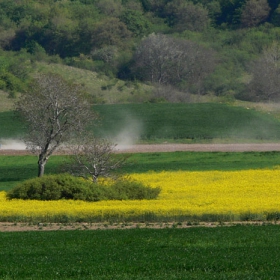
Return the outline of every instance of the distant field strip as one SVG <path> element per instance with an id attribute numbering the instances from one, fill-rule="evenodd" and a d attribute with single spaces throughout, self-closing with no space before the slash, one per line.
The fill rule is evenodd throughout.
<path id="1" fill-rule="evenodd" d="M 186 172 L 186 171 L 132 174 L 131 177 L 154 187 L 162 187 L 161 195 L 155 200 L 129 201 L 104 201 L 92 203 L 77 201 L 28 201 L 18 200 L 6 201 L 4 192 L 0 192 L 0 221 L 19 221 L 64 222 L 85 221 L 89 222 L 116 221 L 137 221 L 141 222 L 156 221 L 181 221 L 185 220 L 214 221 L 263 220 L 278 219 L 280 211 L 280 190 L 279 186 L 280 170 L 220 171 Z"/>
<path id="2" fill-rule="evenodd" d="M 164 103 L 144 104 L 114 104 L 94 105 L 93 108 L 100 116 L 100 121 L 99 125 L 94 127 L 95 136 L 108 137 L 114 142 L 125 145 L 141 141 L 162 143 L 168 141 L 183 141 L 186 143 L 203 143 L 203 141 L 211 142 L 214 139 L 221 141 L 252 143 L 255 141 L 280 141 L 280 124 L 279 119 L 270 114 L 260 112 L 254 109 L 248 109 L 241 107 L 215 103 L 182 103 L 176 104 Z M 9 111 L 0 112 L 0 139 L 20 139 L 25 132 L 24 126 L 20 119 L 15 117 L 14 112 Z"/>

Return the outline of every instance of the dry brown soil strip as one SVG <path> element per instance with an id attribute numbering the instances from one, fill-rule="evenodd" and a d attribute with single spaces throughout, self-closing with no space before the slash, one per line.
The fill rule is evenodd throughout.
<path id="1" fill-rule="evenodd" d="M 50 231 L 89 230 L 103 230 L 124 229 L 147 228 L 155 229 L 174 228 L 180 228 L 203 227 L 215 227 L 226 226 L 247 225 L 251 225 L 260 226 L 274 224 L 279 226 L 280 222 L 276 222 L 252 221 L 240 222 L 216 222 L 186 223 L 188 222 L 180 223 L 176 222 L 162 223 L 118 223 L 114 224 L 102 223 L 71 223 L 67 224 L 57 223 L 40 223 L 36 224 L 20 223 L 4 222 L 0 222 L 0 232 L 12 232 L 35 231 Z"/>

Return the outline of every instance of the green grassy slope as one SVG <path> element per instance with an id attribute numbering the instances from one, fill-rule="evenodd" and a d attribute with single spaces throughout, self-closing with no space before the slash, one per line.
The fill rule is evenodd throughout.
<path id="1" fill-rule="evenodd" d="M 87 279 L 141 280 L 190 279 L 249 279 L 280 279 L 280 273 L 279 262 L 280 252 L 278 243 L 280 236 L 279 226 L 237 226 L 233 227 L 201 228 L 177 229 L 160 229 L 105 230 L 93 231 L 68 231 L 0 233 L 0 279 Z"/>
<path id="2" fill-rule="evenodd" d="M 213 103 L 198 103 L 178 104 L 160 103 L 154 104 L 147 103 L 143 104 L 123 104 L 101 105 L 95 105 L 93 109 L 100 114 L 101 122 L 99 126 L 95 127 L 95 134 L 99 136 L 113 137 L 114 141 L 118 137 L 125 141 L 131 139 L 139 141 L 163 141 L 168 139 L 174 141 L 183 141 L 181 140 L 198 142 L 209 141 L 216 139 L 224 140 L 229 139 L 233 141 L 278 141 L 280 138 L 280 122 L 270 114 L 251 109 L 223 104 Z M 15 119 L 12 111 L 0 112 L 0 138 L 18 138 L 23 132 L 22 124 Z"/>
<path id="3" fill-rule="evenodd" d="M 110 103 L 108 104 L 116 103 L 139 102 L 143 102 L 148 101 L 151 97 L 151 93 L 154 88 L 145 84 L 139 82 L 135 82 L 125 81 L 115 78 L 111 78 L 103 74 L 100 74 L 96 72 L 69 66 L 60 64 L 37 62 L 36 65 L 36 71 L 41 72 L 50 72 L 55 73 L 63 77 L 64 79 L 84 86 L 85 90 L 89 95 L 93 97 L 94 102 L 101 103 Z"/>
<path id="4" fill-rule="evenodd" d="M 102 118 L 102 125 L 97 130 L 97 135 L 117 135 L 121 133 L 128 136 L 133 136 L 143 140 L 172 139 L 187 139 L 201 141 L 209 140 L 217 138 L 238 140 L 242 139 L 259 140 L 280 140 L 280 122 L 270 115 L 255 110 L 221 104 L 213 103 L 170 104 L 165 103 L 161 104 L 130 104 L 108 105 L 98 105 L 93 108 L 98 112 Z"/>
<path id="5" fill-rule="evenodd" d="M 1 90 L 0 91 L 0 112 L 12 110 L 13 108 L 13 106 L 15 99 L 11 98 L 9 98 L 9 94 L 8 93 Z"/>
<path id="6" fill-rule="evenodd" d="M 13 138 L 18 139 L 22 136 L 24 135 L 24 124 L 19 120 L 21 119 L 16 118 L 14 112 L 12 111 L 3 111 L 5 112 L 0 112 L 0 139 L 3 138 Z"/>

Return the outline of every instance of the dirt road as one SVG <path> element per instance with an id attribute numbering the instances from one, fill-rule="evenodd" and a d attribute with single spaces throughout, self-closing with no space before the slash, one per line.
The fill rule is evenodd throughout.
<path id="1" fill-rule="evenodd" d="M 241 144 L 145 144 L 133 145 L 125 147 L 116 147 L 116 153 L 147 153 L 164 152 L 187 151 L 213 152 L 246 152 L 257 151 L 261 152 L 270 151 L 280 151 L 280 143 L 269 143 L 255 144 L 257 143 L 249 144 L 251 143 L 246 144 Z M 18 150 L 6 149 L 1 148 L 0 151 L 0 155 L 27 155 L 31 153 L 25 150 Z"/>
<path id="2" fill-rule="evenodd" d="M 213 152 L 237 152 L 260 151 L 280 151 L 280 143 L 264 143 L 262 144 L 162 144 L 140 145 L 134 145 L 130 147 L 124 149 L 120 149 L 117 151 L 124 153 L 136 153 L 157 152 L 165 152 L 186 151 L 190 151 Z"/>

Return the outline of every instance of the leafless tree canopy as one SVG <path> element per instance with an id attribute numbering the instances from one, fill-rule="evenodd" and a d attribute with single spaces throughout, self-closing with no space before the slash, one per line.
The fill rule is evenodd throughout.
<path id="1" fill-rule="evenodd" d="M 91 136 L 85 136 L 82 141 L 78 144 L 70 145 L 69 148 L 71 156 L 70 162 L 65 165 L 64 169 L 68 172 L 74 175 L 83 177 L 87 179 L 91 177 L 93 182 L 97 183 L 99 176 L 108 177 L 114 177 L 112 172 L 122 167 L 127 159 L 127 156 L 122 156 L 114 154 L 115 145 L 109 141 L 105 139 L 98 139 Z"/>
<path id="2" fill-rule="evenodd" d="M 199 94 L 202 90 L 202 83 L 206 76 L 212 72 L 216 64 L 215 54 L 213 50 L 201 46 L 191 41 L 169 37 L 165 35 L 154 33 L 143 39 L 142 42 L 137 49 L 134 56 L 135 66 L 135 72 L 139 74 L 142 79 L 153 83 L 162 84 L 168 84 L 177 85 L 183 82 L 185 82 L 189 88 L 194 87 Z"/>
<path id="3" fill-rule="evenodd" d="M 264 100 L 275 100 L 279 101 L 280 97 L 280 45 L 278 42 L 274 42 L 271 46 L 263 50 L 263 55 L 251 66 L 252 79 L 248 86 L 248 90 L 250 91 L 252 99 L 257 101 Z"/>
<path id="4" fill-rule="evenodd" d="M 84 96 L 80 86 L 67 83 L 62 78 L 57 75 L 51 74 L 40 74 L 35 80 L 30 91 L 22 95 L 16 106 L 16 109 L 27 123 L 28 131 L 25 141 L 29 150 L 38 155 L 38 176 L 44 175 L 44 168 L 49 158 L 58 147 L 63 143 L 68 140 L 76 134 L 81 134 L 87 125 L 97 117 L 92 111 L 89 104 Z"/>
<path id="5" fill-rule="evenodd" d="M 142 42 L 136 51 L 134 59 L 136 63 L 137 70 L 140 70 L 140 74 L 144 80 L 147 80 L 156 83 L 160 84 L 164 84 L 168 82 L 170 78 L 170 70 L 174 63 L 182 53 L 176 51 L 176 43 L 166 36 L 162 35 L 151 34 L 146 38 Z"/>

